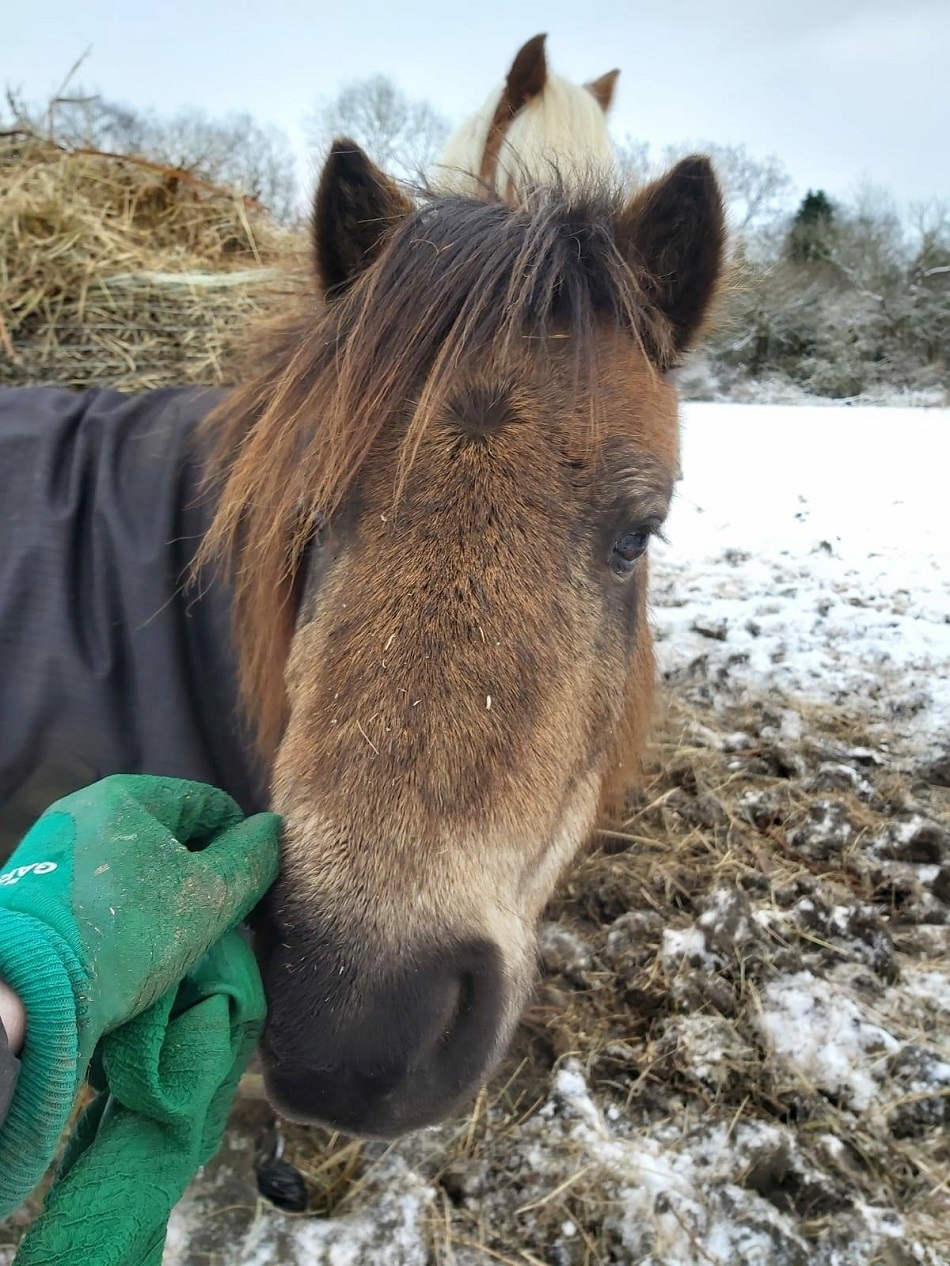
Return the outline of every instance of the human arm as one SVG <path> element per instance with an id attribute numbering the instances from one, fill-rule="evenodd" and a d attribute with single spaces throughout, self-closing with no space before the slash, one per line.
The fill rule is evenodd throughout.
<path id="1" fill-rule="evenodd" d="M 0 1023 L 9 1049 L 13 1055 L 17 1055 L 22 1045 L 25 1027 L 25 1010 L 19 997 L 4 981 L 0 979 Z"/>
<path id="2" fill-rule="evenodd" d="M 25 1016 L 24 1008 L 18 996 L 0 979 L 0 1126 L 1 1130 L 15 1088 L 20 1066 L 16 1057 L 22 1044 Z"/>

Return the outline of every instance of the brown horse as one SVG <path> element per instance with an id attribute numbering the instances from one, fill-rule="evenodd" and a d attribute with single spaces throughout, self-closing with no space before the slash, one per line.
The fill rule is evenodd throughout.
<path id="1" fill-rule="evenodd" d="M 719 188 L 707 160 L 692 157 L 626 202 L 607 191 L 539 192 L 519 207 L 449 196 L 414 207 L 352 142 L 338 141 L 324 168 L 315 207 L 314 254 L 319 295 L 279 323 L 261 348 L 259 366 L 211 415 L 217 514 L 201 556 L 234 569 L 234 619 L 244 701 L 272 775 L 273 803 L 286 820 L 283 872 L 262 913 L 258 942 L 271 1007 L 263 1050 L 269 1094 L 288 1116 L 384 1136 L 433 1122 L 465 1103 L 502 1053 L 533 982 L 536 922 L 563 866 L 589 837 L 600 809 L 628 780 L 650 711 L 654 661 L 646 614 L 648 545 L 665 518 L 678 468 L 677 401 L 667 374 L 697 337 L 718 284 L 724 250 Z"/>

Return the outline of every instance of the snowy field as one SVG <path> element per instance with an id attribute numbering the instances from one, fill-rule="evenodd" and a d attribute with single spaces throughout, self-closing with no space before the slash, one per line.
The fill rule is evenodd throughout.
<path id="1" fill-rule="evenodd" d="M 653 551 L 654 618 L 669 703 L 660 721 L 656 762 L 621 831 L 569 874 L 542 930 L 543 979 L 510 1061 L 472 1115 L 388 1147 L 356 1144 L 300 1129 L 276 1130 L 265 1104 L 239 1103 L 225 1146 L 172 1216 L 164 1266 L 791 1266 L 950 1266 L 950 457 L 950 410 L 691 404 L 685 408 L 684 475 L 664 543 Z M 294 1216 L 258 1197 L 254 1169 L 278 1146 L 289 1181 L 304 1176 L 310 1212 Z"/>
<path id="2" fill-rule="evenodd" d="M 872 721 L 883 748 L 901 760 L 946 751 L 950 743 L 950 409 L 792 407 L 693 403 L 684 408 L 683 478 L 668 526 L 669 546 L 659 545 L 654 554 L 654 609 L 662 663 L 674 681 L 690 679 L 690 666 L 704 656 L 703 675 L 725 697 L 760 696 L 778 691 L 799 702 L 832 703 Z"/>

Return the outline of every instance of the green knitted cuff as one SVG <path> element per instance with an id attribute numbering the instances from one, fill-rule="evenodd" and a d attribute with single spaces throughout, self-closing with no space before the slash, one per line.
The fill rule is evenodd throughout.
<path id="1" fill-rule="evenodd" d="M 0 1218 L 7 1216 L 37 1187 L 53 1158 L 77 1092 L 80 1070 L 75 985 L 81 978 L 81 968 L 69 946 L 45 924 L 19 912 L 0 910 L 0 977 L 21 997 L 26 1013 L 26 1030 L 19 1077 L 6 1119 L 0 1125 Z"/>

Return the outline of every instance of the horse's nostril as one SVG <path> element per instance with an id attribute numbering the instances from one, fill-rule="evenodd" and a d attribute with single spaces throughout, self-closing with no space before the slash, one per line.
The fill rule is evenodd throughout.
<path id="1" fill-rule="evenodd" d="M 278 1107 L 297 1119 L 318 1120 L 349 1132 L 392 1135 L 440 1120 L 478 1090 L 499 1045 L 506 1001 L 498 950 L 487 942 L 470 943 L 387 975 L 371 989 L 363 978 L 348 998 L 335 993 L 332 1009 L 323 1003 L 330 994 L 317 974 L 312 995 L 302 998 L 291 973 L 284 977 L 274 960 L 267 964 L 270 1010 L 264 1048 L 269 1087 Z"/>
<path id="2" fill-rule="evenodd" d="M 445 1024 L 437 1039 L 437 1043 L 444 1048 L 451 1046 L 456 1030 L 473 1011 L 475 1000 L 475 983 L 471 973 L 466 972 L 452 983 L 452 996 Z"/>
<path id="3" fill-rule="evenodd" d="M 370 1072 L 355 1070 L 353 1076 L 356 1083 L 367 1097 L 387 1097 L 404 1082 L 406 1074 L 405 1066 L 386 1068 L 375 1069 Z"/>

